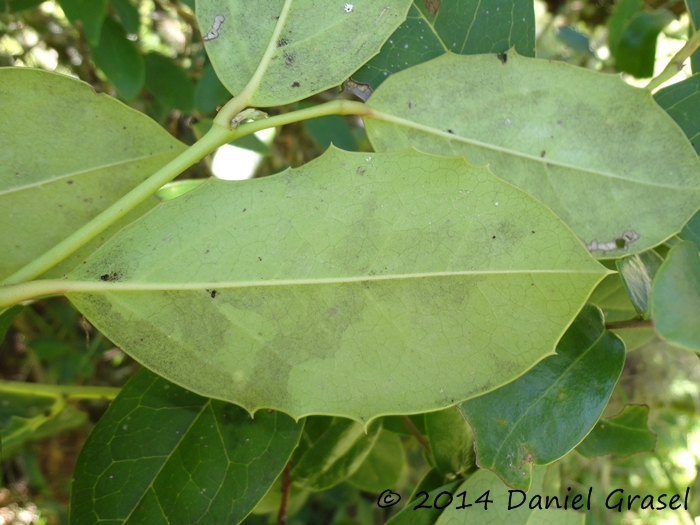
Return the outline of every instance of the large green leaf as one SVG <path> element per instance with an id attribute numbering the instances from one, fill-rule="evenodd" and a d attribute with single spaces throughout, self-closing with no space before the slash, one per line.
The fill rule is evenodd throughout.
<path id="1" fill-rule="evenodd" d="M 608 419 L 601 419 L 590 433 L 580 445 L 576 447 L 576 451 L 587 457 L 611 454 L 626 456 L 640 452 L 653 450 L 656 442 L 656 436 L 647 426 L 649 407 L 640 405 L 627 405 L 620 414 Z"/>
<path id="2" fill-rule="evenodd" d="M 505 64 L 494 55 L 463 56 L 447 55 L 392 76 L 370 97 L 368 105 L 382 113 L 365 119 L 368 135 L 377 151 L 393 151 L 411 146 L 440 155 L 464 154 L 469 162 L 479 165 L 488 164 L 495 174 L 537 197 L 567 223 L 598 257 L 611 257 L 647 250 L 677 232 L 700 206 L 700 160 L 685 136 L 672 119 L 655 104 L 649 92 L 626 85 L 620 78 L 556 62 L 526 58 L 510 53 Z"/>
<path id="3" fill-rule="evenodd" d="M 382 429 L 382 423 L 380 419 L 370 423 L 366 433 L 364 426 L 354 421 L 342 418 L 334 422 L 320 437 L 298 460 L 290 474 L 293 483 L 298 487 L 305 489 L 318 491 L 327 489 L 336 485 L 355 473 L 365 460 L 375 444 Z"/>
<path id="4" fill-rule="evenodd" d="M 352 75 L 354 80 L 369 84 L 376 89 L 387 76 L 450 52 L 461 54 L 504 53 L 513 47 L 523 56 L 535 56 L 535 19 L 533 2 L 525 0 L 488 0 L 477 2 L 466 0 L 447 0 L 426 2 L 422 0 L 414 0 L 406 19 L 385 43 L 379 53 Z"/>
<path id="5" fill-rule="evenodd" d="M 219 401 L 203 398 L 165 380 L 142 368 L 127 384 L 91 433 L 80 454 L 75 471 L 71 502 L 71 525 L 103 523 L 118 524 L 194 523 L 205 524 L 239 523 L 266 493 L 286 464 L 299 439 L 303 425 L 280 413 L 258 413 L 254 420 L 241 408 Z"/>
<path id="6" fill-rule="evenodd" d="M 660 10 L 653 12 L 642 12 L 635 14 L 624 29 L 614 54 L 616 69 L 630 74 L 639 78 L 653 77 L 656 52 L 656 42 L 659 34 L 665 26 L 675 19 L 674 15 L 670 12 L 665 10 Z"/>
<path id="7" fill-rule="evenodd" d="M 0 206 L 0 244 L 3 255 L 0 259 L 0 278 L 4 278 L 34 259 L 82 226 L 183 150 L 184 146 L 147 117 L 110 97 L 96 94 L 88 84 L 58 74 L 24 68 L 0 68 L 0 110 L 4 124 L 0 129 Z M 92 251 L 120 228 L 154 204 L 156 200 L 146 203 L 111 229 L 102 233 L 86 248 Z M 75 267 L 89 253 L 84 250 L 70 259 Z M 40 120 L 27 117 L 41 114 Z M 64 272 L 73 268 L 63 265 Z"/>
<path id="8" fill-rule="evenodd" d="M 557 345 L 557 354 L 547 358 L 516 380 L 494 391 L 465 402 L 460 405 L 474 431 L 478 465 L 493 471 L 509 485 L 520 490 L 528 490 L 533 465 L 546 465 L 562 457 L 579 444 L 596 424 L 621 373 L 625 357 L 625 348 L 620 339 L 605 330 L 601 310 L 587 304 Z"/>
<path id="9" fill-rule="evenodd" d="M 653 279 L 662 263 L 663 259 L 653 250 L 647 250 L 647 251 L 616 261 L 616 265 L 628 296 L 630 299 L 637 313 L 644 318 L 648 318 L 650 306 L 649 297 Z"/>
<path id="10" fill-rule="evenodd" d="M 403 446 L 400 439 L 395 433 L 382 429 L 374 445 L 361 465 L 348 480 L 351 484 L 364 491 L 378 494 L 390 487 L 396 486 L 404 467 L 405 461 Z"/>
<path id="11" fill-rule="evenodd" d="M 145 67 L 143 58 L 132 41 L 127 38 L 126 32 L 122 25 L 109 15 L 103 22 L 99 46 L 92 46 L 92 56 L 96 66 L 100 68 L 109 81 L 113 83 L 121 97 L 127 100 L 136 96 L 144 85 L 145 79 Z"/>
<path id="12" fill-rule="evenodd" d="M 550 352 L 593 288 L 609 272 L 595 261 L 565 225 L 540 203 L 490 174 L 487 169 L 471 167 L 461 158 L 444 158 L 412 151 L 390 154 L 350 153 L 331 148 L 323 156 L 297 169 L 261 179 L 232 183 L 212 179 L 181 197 L 165 202 L 117 235 L 70 275 L 70 299 L 104 334 L 131 355 L 164 376 L 199 393 L 232 401 L 253 411 L 263 407 L 277 408 L 297 417 L 313 413 L 343 415 L 366 423 L 377 415 L 423 412 L 445 407 L 509 382 Z"/>
<path id="13" fill-rule="evenodd" d="M 107 12 L 107 0 L 59 0 L 59 3 L 66 16 L 73 25 L 80 24 L 86 38 L 92 46 L 97 46 L 100 40 L 101 27 Z"/>
<path id="14" fill-rule="evenodd" d="M 429 413 L 425 415 L 427 434 L 435 464 L 442 474 L 449 479 L 453 479 L 457 476 L 461 476 L 475 467 L 474 441 L 471 429 L 461 412 L 455 406 L 444 410 Z"/>
<path id="15" fill-rule="evenodd" d="M 205 43 L 207 52 L 220 79 L 231 93 L 238 94 L 251 81 L 249 104 L 259 106 L 274 106 L 296 101 L 340 84 L 354 71 L 380 50 L 384 42 L 404 19 L 412 0 L 386 0 L 382 2 L 361 1 L 347 3 L 324 0 L 258 0 L 254 2 L 231 0 L 198 0 L 196 14 Z"/>
<path id="16" fill-rule="evenodd" d="M 655 100 L 677 123 L 683 130 L 698 154 L 700 151 L 700 118 L 697 116 L 700 115 L 700 74 L 696 74 L 691 77 L 660 90 L 654 94 Z"/>
<path id="17" fill-rule="evenodd" d="M 700 352 L 700 258 L 698 254 L 698 248 L 692 241 L 683 241 L 672 248 L 669 252 L 665 261 L 657 273 L 652 286 L 651 307 L 656 330 L 661 336 L 673 344 L 685 348 Z"/>

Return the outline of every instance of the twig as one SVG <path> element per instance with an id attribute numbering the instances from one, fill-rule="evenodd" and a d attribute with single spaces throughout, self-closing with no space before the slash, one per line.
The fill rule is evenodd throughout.
<path id="1" fill-rule="evenodd" d="M 609 322 L 605 323 L 605 328 L 608 330 L 633 329 L 640 329 L 653 328 L 654 324 L 652 320 L 638 319 L 629 319 L 631 320 Z"/>
<path id="2" fill-rule="evenodd" d="M 429 444 L 425 438 L 420 432 L 408 416 L 402 414 L 401 418 L 405 425 L 408 429 L 414 436 L 426 452 L 427 454 L 431 454 L 431 452 Z"/>
<path id="3" fill-rule="evenodd" d="M 290 488 L 290 476 L 289 474 L 290 466 L 288 462 L 282 473 L 282 482 L 281 484 L 282 496 L 276 524 L 279 525 L 286 525 L 287 519 L 287 505 L 289 496 Z"/>
<path id="4" fill-rule="evenodd" d="M 672 58 L 664 70 L 656 77 L 651 80 L 644 88 L 651 91 L 670 79 L 683 69 L 684 62 L 700 47 L 700 31 L 696 31 L 681 50 Z"/>

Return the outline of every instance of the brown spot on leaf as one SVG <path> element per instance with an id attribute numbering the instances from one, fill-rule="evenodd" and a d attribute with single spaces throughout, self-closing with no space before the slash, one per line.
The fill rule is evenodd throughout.
<path id="1" fill-rule="evenodd" d="M 300 83 L 296 81 L 292 83 L 292 87 L 300 87 Z"/>
<path id="2" fill-rule="evenodd" d="M 423 0 L 425 8 L 430 16 L 435 16 L 440 7 L 441 3 L 442 0 Z"/>

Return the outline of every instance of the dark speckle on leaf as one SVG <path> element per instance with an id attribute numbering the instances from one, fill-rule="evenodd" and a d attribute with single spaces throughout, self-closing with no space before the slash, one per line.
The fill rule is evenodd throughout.
<path id="1" fill-rule="evenodd" d="M 295 82 L 292 83 L 292 87 L 299 87 L 300 85 L 300 83 L 295 81 Z"/>
<path id="2" fill-rule="evenodd" d="M 211 290 L 210 295 L 210 296 L 213 300 L 216 296 L 217 294 L 217 291 L 215 290 Z"/>
<path id="3" fill-rule="evenodd" d="M 69 180 L 68 179 L 67 184 L 73 184 L 74 181 L 73 180 Z"/>
<path id="4" fill-rule="evenodd" d="M 451 129 L 447 129 L 447 132 L 451 134 L 454 134 L 454 131 Z"/>
<path id="5" fill-rule="evenodd" d="M 282 39 L 278 40 L 277 45 L 278 48 L 281 47 L 288 45 L 288 40 L 284 38 L 280 38 Z"/>
<path id="6" fill-rule="evenodd" d="M 546 151 L 544 150 L 542 150 L 540 155 L 543 159 L 545 157 Z"/>
<path id="7" fill-rule="evenodd" d="M 505 52 L 503 53 L 498 53 L 497 56 L 498 60 L 505 64 L 507 63 L 507 53 Z"/>

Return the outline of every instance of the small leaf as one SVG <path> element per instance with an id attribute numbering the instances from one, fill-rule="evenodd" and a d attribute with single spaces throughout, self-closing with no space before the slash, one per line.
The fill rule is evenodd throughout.
<path id="1" fill-rule="evenodd" d="M 71 274 L 71 300 L 108 338 L 138 360 L 197 392 L 237 403 L 253 411 L 261 407 L 277 408 L 299 417 L 310 414 L 342 415 L 366 423 L 379 415 L 428 411 L 446 407 L 509 381 L 548 354 L 597 283 L 608 273 L 549 210 L 526 194 L 458 158 L 439 157 L 412 151 L 390 154 L 351 153 L 332 148 L 316 160 L 275 176 L 233 183 L 211 179 L 182 197 L 167 201 L 115 237 Z"/>
<path id="2" fill-rule="evenodd" d="M 160 103 L 165 107 L 177 109 L 185 113 L 191 112 L 194 107 L 194 86 L 184 70 L 175 64 L 173 60 L 163 55 L 153 52 L 144 56 L 146 70 L 145 87 L 154 97 Z"/>
<path id="3" fill-rule="evenodd" d="M 671 85 L 660 90 L 654 94 L 654 98 L 659 105 L 674 119 L 684 132 L 694 147 L 696 152 L 700 154 L 700 121 L 697 117 L 700 112 L 700 74 L 696 74 L 691 77 Z"/>
<path id="4" fill-rule="evenodd" d="M 697 246 L 692 241 L 683 241 L 672 248 L 657 273 L 652 286 L 651 307 L 652 315 L 657 333 L 673 344 L 694 351 L 700 351 L 700 283 L 700 259 Z"/>
<path id="5" fill-rule="evenodd" d="M 14 67 L 0 69 L 0 111 L 4 123 L 0 132 L 0 194 L 0 244 L 3 248 L 0 260 L 0 279 L 8 276 L 52 247 L 89 221 L 182 151 L 184 146 L 149 118 L 110 97 L 96 94 L 88 84 L 69 77 L 45 71 Z M 105 240 L 158 202 L 154 197 L 99 236 L 50 274 L 61 276 L 80 263 Z M 35 113 L 41 115 L 40 122 L 26 116 Z M 30 151 L 31 154 L 16 155 L 16 151 Z"/>
<path id="6" fill-rule="evenodd" d="M 71 525 L 93 524 L 102 521 L 114 523 L 197 523 L 205 519 L 218 523 L 240 523 L 264 495 L 281 472 L 298 442 L 303 425 L 280 413 L 259 412 L 253 420 L 245 410 L 230 404 L 197 396 L 142 368 L 131 379 L 92 431 L 79 456 L 75 471 L 71 502 Z"/>
<path id="7" fill-rule="evenodd" d="M 293 482 L 297 487 L 309 490 L 318 491 L 325 490 L 338 484 L 356 472 L 370 452 L 377 440 L 382 427 L 381 420 L 377 420 L 370 424 L 366 433 L 362 424 L 342 418 L 332 424 L 298 461 L 292 470 L 290 475 Z"/>
<path id="8" fill-rule="evenodd" d="M 487 0 L 476 2 L 465 0 L 447 0 L 432 2 L 429 6 L 422 0 L 414 0 L 406 19 L 389 38 L 379 53 L 352 75 L 353 80 L 369 84 L 375 89 L 390 75 L 450 52 L 465 55 L 489 53 L 504 53 L 513 48 L 522 55 L 535 57 L 535 19 L 533 3 L 522 0 Z"/>
<path id="9" fill-rule="evenodd" d="M 376 151 L 396 151 L 412 146 L 424 151 L 444 155 L 464 155 L 472 165 L 489 165 L 496 175 L 530 193 L 553 210 L 586 244 L 597 257 L 617 257 L 650 249 L 677 232 L 700 205 L 700 160 L 680 128 L 654 101 L 648 91 L 629 86 L 619 78 L 557 62 L 532 59 L 509 53 L 505 65 L 494 55 L 461 56 L 447 55 L 392 76 L 369 98 L 368 105 L 381 114 L 364 118 L 368 135 Z"/>
<path id="10" fill-rule="evenodd" d="M 637 13 L 626 27 L 623 32 L 614 55 L 617 70 L 628 73 L 638 78 L 645 78 L 653 76 L 656 53 L 656 43 L 659 33 L 675 18 L 672 13 L 664 10 L 653 12 L 645 12 Z"/>
<path id="11" fill-rule="evenodd" d="M 653 250 L 648 250 L 617 261 L 616 264 L 627 293 L 637 313 L 645 319 L 649 318 L 649 308 L 650 310 L 649 298 L 652 282 L 656 273 L 664 260 Z"/>
<path id="12" fill-rule="evenodd" d="M 688 222 L 683 228 L 678 236 L 684 240 L 692 241 L 697 245 L 695 246 L 700 246 L 700 211 L 698 211 Z"/>
<path id="13" fill-rule="evenodd" d="M 375 2 L 359 2 L 346 9 L 343 2 L 329 4 L 328 0 L 266 0 L 253 3 L 236 1 L 200 0 L 197 6 L 197 17 L 207 52 L 221 81 L 232 94 L 239 94 L 250 80 L 248 104 L 265 107 L 280 105 L 300 100 L 340 84 L 354 71 L 373 56 L 388 37 L 404 19 L 412 0 L 386 0 L 379 4 Z"/>
<path id="14" fill-rule="evenodd" d="M 405 464 L 404 453 L 400 438 L 394 433 L 382 429 L 370 452 L 360 466 L 348 480 L 354 486 L 364 491 L 372 493 L 379 494 L 387 488 L 396 486 Z"/>
<path id="15" fill-rule="evenodd" d="M 58 0 L 60 5 L 69 21 L 75 26 L 79 22 L 82 26 L 83 31 L 87 40 L 93 48 L 99 44 L 101 37 L 101 30 L 107 11 L 107 0 Z"/>
<path id="16" fill-rule="evenodd" d="M 421 508 L 416 511 L 413 507 L 416 505 L 415 500 L 412 500 L 403 510 L 386 522 L 386 525 L 433 525 L 443 512 L 443 509 L 437 509 L 433 506 L 432 508 Z M 432 505 L 438 495 L 446 492 L 450 494 L 456 494 L 456 490 L 462 482 L 462 480 L 458 480 L 430 491 L 427 500 Z M 448 496 L 442 495 L 440 503 Z M 421 496 L 421 501 L 425 498 Z"/>
<path id="17" fill-rule="evenodd" d="M 464 474 L 475 467 L 474 441 L 471 429 L 461 412 L 455 406 L 441 411 L 432 412 L 425 415 L 427 433 L 432 453 L 437 467 L 447 479 L 453 479 Z"/>
<path id="18" fill-rule="evenodd" d="M 145 70 L 144 61 L 133 43 L 127 39 L 125 30 L 116 20 L 109 16 L 104 19 L 99 46 L 92 46 L 92 56 L 95 63 L 115 86 L 121 97 L 128 100 L 136 96 L 143 86 L 145 79 Z"/>
<path id="19" fill-rule="evenodd" d="M 603 316 L 599 309 L 587 304 L 557 345 L 557 355 L 546 358 L 518 379 L 492 392 L 473 399 L 460 405 L 474 431 L 478 465 L 494 472 L 509 485 L 517 489 L 525 490 L 529 488 L 533 465 L 546 465 L 562 457 L 579 444 L 591 430 L 600 416 L 621 373 L 625 357 L 625 348 L 619 338 L 604 329 Z"/>
<path id="20" fill-rule="evenodd" d="M 649 410 L 648 406 L 634 405 L 626 405 L 620 414 L 608 419 L 601 419 L 587 437 L 575 450 L 586 457 L 591 457 L 612 454 L 620 456 L 628 456 L 640 452 L 653 450 L 656 442 L 656 436 L 647 426 Z"/>
<path id="21" fill-rule="evenodd" d="M 200 113 L 206 113 L 213 112 L 217 106 L 221 105 L 231 98 L 231 95 L 221 82 L 216 74 L 212 65 L 209 62 L 203 69 L 199 80 L 195 89 L 195 106 Z"/>

